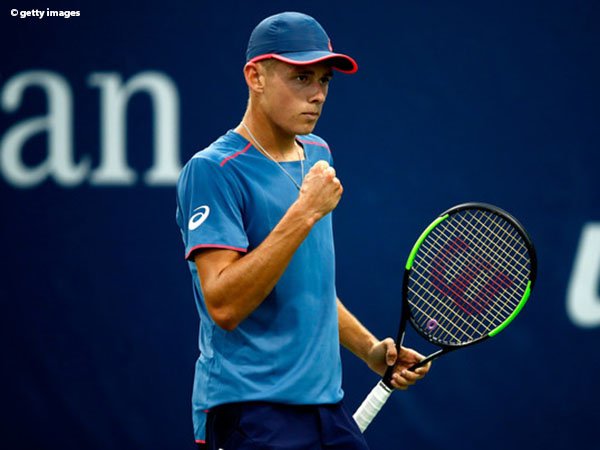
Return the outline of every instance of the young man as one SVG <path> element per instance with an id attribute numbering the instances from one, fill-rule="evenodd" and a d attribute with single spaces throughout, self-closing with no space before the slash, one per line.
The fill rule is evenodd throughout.
<path id="1" fill-rule="evenodd" d="M 323 28 L 311 17 L 298 13 L 283 13 L 265 19 L 254 30 L 249 41 L 244 73 L 249 92 L 248 108 L 240 124 L 191 159 L 183 169 L 178 185 L 177 214 L 193 279 L 194 293 L 200 317 L 200 356 L 197 362 L 193 398 L 194 423 L 197 442 L 211 449 L 369 449 L 351 416 L 342 407 L 340 343 L 364 360 L 374 371 L 382 375 L 388 365 L 396 364 L 393 386 L 404 390 L 428 373 L 429 365 L 412 372 L 405 369 L 423 357 L 404 347 L 398 355 L 392 338 L 379 341 L 351 315 L 336 296 L 331 215 L 344 191 L 332 165 L 332 157 L 327 142 L 312 134 L 327 96 L 333 69 L 352 74 L 358 69 L 354 59 L 334 52 Z"/>

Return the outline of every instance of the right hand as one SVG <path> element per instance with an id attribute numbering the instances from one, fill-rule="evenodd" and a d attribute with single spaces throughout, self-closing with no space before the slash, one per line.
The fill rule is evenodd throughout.
<path id="1" fill-rule="evenodd" d="M 327 161 L 321 160 L 314 164 L 303 180 L 300 192 L 299 200 L 309 213 L 316 215 L 318 219 L 322 218 L 334 209 L 340 201 L 343 190 L 340 180 L 336 176 L 335 169 L 329 165 Z"/>
<path id="2" fill-rule="evenodd" d="M 423 360 L 425 357 L 412 349 L 401 347 L 399 354 L 392 338 L 387 338 L 374 344 L 369 351 L 367 355 L 366 362 L 371 369 L 383 377 L 389 366 L 394 366 L 394 371 L 391 380 L 391 385 L 396 389 L 405 390 L 421 379 L 428 373 L 431 366 L 431 362 L 412 371 L 408 369 Z"/>

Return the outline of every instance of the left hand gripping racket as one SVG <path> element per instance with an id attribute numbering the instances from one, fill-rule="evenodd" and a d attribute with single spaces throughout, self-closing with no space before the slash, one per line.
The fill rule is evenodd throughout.
<path id="1" fill-rule="evenodd" d="M 396 343 L 398 350 L 402 345 L 408 319 L 419 335 L 441 348 L 409 369 L 413 370 L 449 352 L 483 341 L 500 333 L 521 311 L 530 295 L 536 278 L 537 262 L 534 246 L 528 234 L 518 221 L 506 212 L 492 205 L 480 203 L 468 203 L 453 207 L 441 215 L 425 229 L 413 247 L 406 263 L 403 282 L 401 319 Z M 390 366 L 383 377 L 352 416 L 363 433 L 392 393 L 391 377 L 395 368 Z"/>

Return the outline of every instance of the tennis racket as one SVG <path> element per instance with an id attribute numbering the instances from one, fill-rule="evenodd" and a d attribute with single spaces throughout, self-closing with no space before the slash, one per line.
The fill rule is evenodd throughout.
<path id="1" fill-rule="evenodd" d="M 508 213 L 492 205 L 480 203 L 468 203 L 453 207 L 445 212 L 426 228 L 413 247 L 406 264 L 403 281 L 401 319 L 396 343 L 398 350 L 402 345 L 408 320 L 421 336 L 441 348 L 409 369 L 413 370 L 449 352 L 483 341 L 500 333 L 521 311 L 528 299 L 536 279 L 537 261 L 533 243 L 522 225 Z M 391 377 L 395 368 L 389 367 L 383 378 L 369 394 L 353 416 L 362 433 L 367 428 L 392 393 Z"/>

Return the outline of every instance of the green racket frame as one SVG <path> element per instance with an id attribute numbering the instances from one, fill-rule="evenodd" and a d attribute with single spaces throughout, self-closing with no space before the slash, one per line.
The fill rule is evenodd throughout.
<path id="1" fill-rule="evenodd" d="M 530 278 L 522 297 L 514 311 L 499 325 L 482 337 L 466 343 L 454 344 L 434 344 L 442 348 L 409 369 L 413 370 L 422 366 L 451 351 L 478 343 L 490 337 L 494 337 L 508 326 L 522 310 L 529 298 L 537 277 L 537 257 L 535 248 L 529 235 L 523 226 L 511 215 L 505 211 L 491 204 L 475 202 L 469 202 L 452 207 L 443 213 L 428 226 L 419 237 L 413 247 L 406 262 L 403 280 L 402 294 L 403 298 L 401 316 L 403 318 L 408 317 L 414 329 L 424 338 L 429 341 L 428 337 L 414 321 L 409 309 L 408 299 L 409 280 L 415 258 L 421 246 L 429 234 L 437 227 L 453 215 L 467 209 L 475 209 L 489 211 L 501 217 L 512 225 L 522 238 L 530 257 Z M 402 345 L 407 321 L 401 319 L 396 343 L 399 350 Z M 389 367 L 382 381 L 389 387 L 392 387 L 390 382 L 394 367 Z"/>

